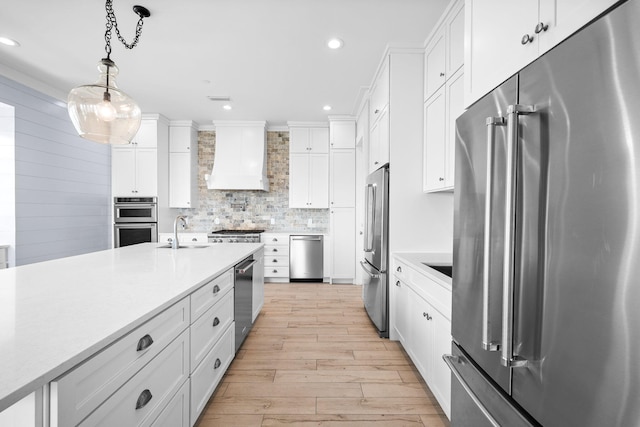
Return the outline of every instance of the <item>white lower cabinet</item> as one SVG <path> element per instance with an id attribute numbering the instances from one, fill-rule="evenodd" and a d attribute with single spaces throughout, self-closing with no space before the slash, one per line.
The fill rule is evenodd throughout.
<path id="1" fill-rule="evenodd" d="M 194 425 L 207 403 L 234 357 L 235 345 L 234 323 L 232 323 L 217 343 L 206 356 L 200 365 L 191 373 L 191 424 Z"/>
<path id="2" fill-rule="evenodd" d="M 153 422 L 152 427 L 190 427 L 190 381 L 186 381 L 176 394 L 162 411 L 159 415 L 157 419 Z"/>
<path id="3" fill-rule="evenodd" d="M 265 244 L 264 249 L 264 276 L 265 280 L 275 282 L 289 282 L 289 233 L 261 233 L 261 242 Z"/>
<path id="4" fill-rule="evenodd" d="M 110 427 L 115 426 L 149 426 L 166 406 L 179 388 L 188 380 L 189 372 L 189 331 L 184 331 L 178 338 L 126 383 L 93 413 L 79 425 L 83 427 L 96 426 Z"/>
<path id="5" fill-rule="evenodd" d="M 442 408 L 446 415 L 450 418 L 451 398 L 451 374 L 441 355 L 451 353 L 451 291 L 450 287 L 431 277 L 420 268 L 416 268 L 405 262 L 398 254 L 393 259 L 392 300 L 389 304 L 392 308 L 390 329 L 392 339 L 398 339 L 401 343 Z"/>
<path id="6" fill-rule="evenodd" d="M 190 329 L 191 335 L 191 366 L 195 367 L 201 362 L 225 331 L 234 320 L 234 292 L 229 288 L 225 295 L 221 297 L 220 301 L 213 306 L 208 311 L 192 324 Z"/>
<path id="7" fill-rule="evenodd" d="M 252 322 L 255 322 L 264 304 L 264 250 L 260 250 L 253 255 L 256 262 L 253 269 L 253 277 L 252 286 L 253 290 L 252 299 Z"/>

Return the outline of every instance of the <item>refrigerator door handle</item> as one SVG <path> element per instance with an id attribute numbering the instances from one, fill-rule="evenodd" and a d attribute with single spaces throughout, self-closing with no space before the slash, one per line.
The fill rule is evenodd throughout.
<path id="1" fill-rule="evenodd" d="M 365 261 L 361 261 L 359 262 L 363 270 L 371 277 L 375 279 L 376 279 L 380 277 L 380 274 L 372 272 L 368 269 L 366 265 L 367 265 Z M 379 273 L 383 273 L 385 272 L 381 272 Z"/>
<path id="2" fill-rule="evenodd" d="M 491 219 L 493 215 L 492 208 L 492 193 L 494 169 L 493 159 L 495 140 L 495 130 L 496 126 L 503 126 L 507 123 L 503 117 L 486 117 L 487 137 L 487 161 L 485 207 L 484 242 L 483 273 L 483 285 L 482 314 L 483 318 L 482 327 L 482 348 L 487 351 L 500 351 L 500 341 L 491 335 L 491 311 L 489 294 L 490 290 L 490 277 L 491 233 Z"/>
<path id="3" fill-rule="evenodd" d="M 458 363 L 464 363 L 464 359 L 458 356 L 445 354 L 442 357 L 454 376 L 459 382 L 468 395 L 473 401 L 477 407 L 491 424 L 494 427 L 501 427 L 500 425 L 483 404 L 468 384 L 455 366 Z"/>
<path id="4" fill-rule="evenodd" d="M 373 249 L 373 232 L 372 228 L 375 223 L 375 186 L 371 184 L 366 184 L 365 203 L 366 208 L 365 219 L 365 223 L 364 248 L 363 248 L 365 252 L 371 252 Z"/>
<path id="5" fill-rule="evenodd" d="M 513 351 L 514 311 L 514 266 L 515 260 L 514 245 L 515 233 L 516 166 L 518 156 L 519 124 L 518 116 L 534 113 L 535 107 L 516 104 L 508 106 L 507 113 L 507 154 L 505 200 L 505 232 L 503 274 L 503 316 L 501 364 L 506 367 L 523 367 L 527 365 L 527 361 L 514 355 Z"/>

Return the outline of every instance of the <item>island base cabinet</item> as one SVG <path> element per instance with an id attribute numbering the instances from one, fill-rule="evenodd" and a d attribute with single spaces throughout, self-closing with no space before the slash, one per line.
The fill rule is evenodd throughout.
<path id="1" fill-rule="evenodd" d="M 187 382 L 189 375 L 189 331 L 184 331 L 181 335 L 139 372 L 135 375 L 79 425 L 83 427 L 100 426 L 104 427 L 121 426 L 150 426 L 165 408 L 181 386 Z"/>
<path id="2" fill-rule="evenodd" d="M 191 376 L 191 425 L 194 425 L 205 407 L 235 355 L 235 323 L 234 321 L 198 367 L 193 372 Z"/>
<path id="3" fill-rule="evenodd" d="M 152 427 L 190 427 L 190 382 L 186 381 L 183 385 L 160 414 L 157 419 L 153 422 Z"/>

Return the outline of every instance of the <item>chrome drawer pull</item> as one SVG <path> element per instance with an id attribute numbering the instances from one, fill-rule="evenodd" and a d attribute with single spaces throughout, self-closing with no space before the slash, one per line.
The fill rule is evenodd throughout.
<path id="1" fill-rule="evenodd" d="M 137 400 L 136 405 L 136 410 L 140 409 L 147 405 L 152 398 L 153 397 L 151 393 L 148 389 L 145 389 L 140 395 Z"/>
<path id="2" fill-rule="evenodd" d="M 142 351 L 146 349 L 152 345 L 154 341 L 153 340 L 151 336 L 147 334 L 148 335 L 143 336 L 138 342 L 137 347 L 137 351 Z"/>
<path id="3" fill-rule="evenodd" d="M 214 364 L 214 369 L 218 369 L 220 367 L 221 363 L 220 359 L 218 358 L 217 358 Z"/>
<path id="4" fill-rule="evenodd" d="M 215 317 L 213 323 L 212 327 L 213 326 L 214 327 L 220 324 L 220 321 L 218 317 Z"/>
<path id="5" fill-rule="evenodd" d="M 220 287 L 217 285 L 215 285 L 213 289 L 213 294 L 217 294 L 220 290 Z"/>

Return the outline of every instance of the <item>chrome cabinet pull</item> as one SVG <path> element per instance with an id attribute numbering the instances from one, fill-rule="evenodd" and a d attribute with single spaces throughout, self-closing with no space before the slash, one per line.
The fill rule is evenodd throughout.
<path id="1" fill-rule="evenodd" d="M 431 317 L 428 313 L 424 312 L 423 313 L 423 317 L 425 317 L 428 321 L 432 320 L 432 315 Z"/>
<path id="2" fill-rule="evenodd" d="M 506 367 L 521 367 L 526 366 L 526 360 L 514 357 L 513 348 L 514 308 L 514 252 L 516 181 L 516 165 L 519 149 L 518 145 L 519 137 L 518 115 L 532 114 L 535 110 L 533 106 L 515 104 L 508 107 L 507 112 L 507 155 L 505 195 L 505 226 L 504 231 L 505 239 L 504 246 L 503 281 L 503 310 L 502 347 L 501 364 Z"/>
<path id="3" fill-rule="evenodd" d="M 221 364 L 221 362 L 219 358 L 217 358 L 214 364 L 214 370 L 219 368 Z"/>
<path id="4" fill-rule="evenodd" d="M 215 285 L 213 289 L 213 294 L 216 294 L 220 292 L 220 287 L 217 285 Z"/>
<path id="5" fill-rule="evenodd" d="M 146 349 L 152 345 L 154 341 L 153 341 L 152 337 L 148 334 L 144 336 L 138 341 L 137 347 L 137 351 L 142 351 Z"/>
<path id="6" fill-rule="evenodd" d="M 396 281 L 396 286 L 399 287 L 400 287 L 400 281 Z"/>
<path id="7" fill-rule="evenodd" d="M 135 409 L 137 410 L 142 408 L 147 405 L 152 398 L 153 397 L 149 389 L 145 389 L 139 396 L 137 400 Z"/>
<path id="8" fill-rule="evenodd" d="M 402 270 L 401 266 L 398 266 L 396 270 L 398 272 L 402 272 Z"/>
<path id="9" fill-rule="evenodd" d="M 213 322 L 212 326 L 214 327 L 219 325 L 220 323 L 220 321 L 218 317 L 215 317 L 213 321 Z"/>
<path id="10" fill-rule="evenodd" d="M 529 43 L 533 42 L 534 38 L 528 34 L 526 34 L 522 37 L 521 42 L 522 43 L 520 44 L 525 45 Z"/>
<path id="11" fill-rule="evenodd" d="M 503 126 L 507 123 L 503 117 L 486 117 L 487 135 L 487 148 L 486 179 L 485 202 L 484 244 L 483 272 L 482 320 L 482 348 L 487 351 L 500 351 L 500 342 L 491 335 L 491 315 L 492 309 L 489 296 L 490 290 L 490 274 L 491 234 L 492 230 L 491 225 L 491 219 L 493 216 L 491 200 L 492 200 L 492 184 L 494 169 L 493 161 L 495 141 L 495 132 L 496 126 Z"/>
<path id="12" fill-rule="evenodd" d="M 536 25 L 535 30 L 534 30 L 536 34 L 540 34 L 542 32 L 546 32 L 548 28 L 548 24 L 545 24 L 541 22 Z"/>

